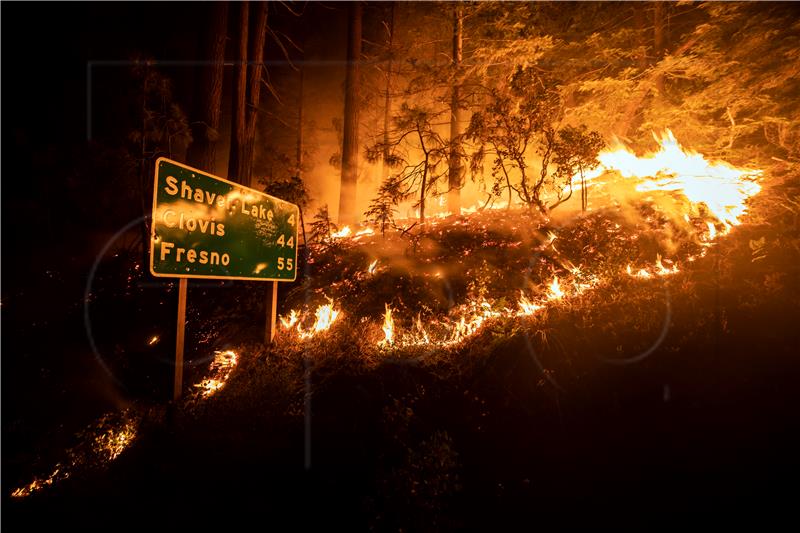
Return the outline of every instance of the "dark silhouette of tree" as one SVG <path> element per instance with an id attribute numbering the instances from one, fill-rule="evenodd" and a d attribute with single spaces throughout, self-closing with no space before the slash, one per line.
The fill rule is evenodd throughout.
<path id="1" fill-rule="evenodd" d="M 227 36 L 228 2 L 215 2 L 209 11 L 211 32 L 204 54 L 210 63 L 201 69 L 202 89 L 195 100 L 194 115 L 195 120 L 192 124 L 193 141 L 187 152 L 187 161 L 193 166 L 216 174 L 216 150 L 219 132 L 223 91 L 225 48 Z"/>
<path id="2" fill-rule="evenodd" d="M 439 115 L 421 107 L 412 107 L 404 103 L 399 113 L 394 119 L 395 128 L 388 144 L 378 143 L 367 148 L 367 159 L 372 162 L 382 157 L 387 148 L 389 154 L 385 161 L 391 166 L 398 169 L 396 176 L 391 176 L 385 179 L 382 187 L 389 195 L 385 197 L 395 204 L 415 196 L 419 197 L 414 207 L 419 209 L 419 222 L 424 225 L 427 196 L 438 194 L 437 185 L 447 174 L 446 162 L 449 156 L 449 144 L 435 129 L 434 122 Z"/>
<path id="3" fill-rule="evenodd" d="M 251 184 L 256 126 L 259 106 L 263 69 L 263 58 L 267 26 L 268 3 L 264 2 L 257 3 L 254 32 L 250 34 L 249 2 L 243 1 L 240 5 L 239 31 L 237 47 L 237 54 L 234 71 L 234 85 L 231 144 L 228 172 L 229 178 L 245 185 Z"/>
<path id="4" fill-rule="evenodd" d="M 474 112 L 466 136 L 479 145 L 472 159 L 473 170 L 478 168 L 487 154 L 493 155 L 492 174 L 494 180 L 492 189 L 498 196 L 503 189 L 509 190 L 509 206 L 512 189 L 527 206 L 537 208 L 542 214 L 548 211 L 543 197 L 548 176 L 548 166 L 555 147 L 557 126 L 562 110 L 558 88 L 554 81 L 541 75 L 531 68 L 518 68 L 507 84 L 492 91 L 485 109 Z M 541 169 L 538 177 L 531 174 L 528 161 L 536 151 L 540 156 Z"/>
<path id="5" fill-rule="evenodd" d="M 362 7 L 360 2 L 354 2 L 349 5 L 348 41 L 347 50 L 347 62 L 345 84 L 345 96 L 340 197 L 339 204 L 339 224 L 354 224 L 356 220 L 356 189 L 358 172 L 359 89 L 360 85 L 359 66 L 361 55 L 361 41 Z"/>
<path id="6" fill-rule="evenodd" d="M 558 132 L 554 150 L 553 162 L 556 166 L 555 177 L 556 202 L 549 206 L 550 210 L 570 199 L 573 191 L 573 178 L 580 175 L 581 187 L 581 207 L 584 212 L 588 205 L 588 194 L 585 181 L 585 173 L 597 167 L 599 163 L 597 156 L 599 152 L 605 145 L 601 135 L 595 131 L 588 131 L 587 126 L 583 125 L 579 127 L 567 126 Z M 564 195 L 564 191 L 568 189 L 568 194 Z"/>

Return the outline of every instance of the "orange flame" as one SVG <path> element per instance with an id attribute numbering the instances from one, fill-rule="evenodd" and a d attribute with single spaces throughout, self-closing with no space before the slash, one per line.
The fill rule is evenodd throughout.
<path id="1" fill-rule="evenodd" d="M 376 258 L 375 260 L 370 263 L 367 270 L 368 274 L 373 274 L 375 271 L 378 261 Z"/>
<path id="2" fill-rule="evenodd" d="M 520 292 L 520 297 L 518 303 L 520 309 L 519 314 L 525 316 L 531 315 L 545 306 L 537 304 L 529 300 L 521 290 Z"/>
<path id="3" fill-rule="evenodd" d="M 384 324 L 383 322 L 382 329 L 384 333 L 384 338 L 382 342 L 383 345 L 391 346 L 394 342 L 394 322 L 392 316 L 392 311 L 389 305 L 385 304 Z"/>
<path id="4" fill-rule="evenodd" d="M 762 187 L 754 180 L 761 174 L 761 170 L 738 168 L 722 161 L 707 161 L 702 154 L 683 148 L 668 128 L 660 135 L 652 134 L 660 148 L 656 152 L 639 157 L 618 141 L 614 148 L 601 152 L 598 156 L 601 165 L 587 177 L 591 180 L 607 171 L 616 171 L 625 178 L 639 179 L 636 189 L 641 192 L 659 191 L 673 191 L 682 193 L 694 206 L 705 205 L 717 220 L 729 227 L 740 223 L 739 219 L 747 211 L 746 200 L 760 191 Z"/>
<path id="5" fill-rule="evenodd" d="M 335 232 L 331 234 L 331 238 L 336 239 L 345 238 L 351 235 L 352 231 L 350 227 L 345 225 L 342 229 L 337 232 Z"/>
<path id="6" fill-rule="evenodd" d="M 208 398 L 224 387 L 234 368 L 238 363 L 238 355 L 232 350 L 216 351 L 215 356 L 210 368 L 211 372 L 211 377 L 204 379 L 199 383 L 193 386 L 200 389 L 200 393 L 203 398 Z"/>
<path id="7" fill-rule="evenodd" d="M 294 325 L 298 323 L 299 319 L 299 314 L 297 310 L 291 310 L 289 317 L 280 317 L 279 319 L 284 329 L 291 329 Z"/>
<path id="8" fill-rule="evenodd" d="M 337 319 L 340 314 L 340 310 L 335 309 L 333 300 L 329 298 L 329 303 L 319 306 L 315 312 L 315 322 L 311 329 L 306 331 L 302 330 L 299 323 L 297 328 L 301 338 L 305 339 L 310 338 L 319 333 L 328 330 Z"/>
<path id="9" fill-rule="evenodd" d="M 552 281 L 548 287 L 549 291 L 549 296 L 548 296 L 550 300 L 556 300 L 561 299 L 566 295 L 563 291 L 560 286 L 559 280 L 557 275 L 555 275 Z"/>

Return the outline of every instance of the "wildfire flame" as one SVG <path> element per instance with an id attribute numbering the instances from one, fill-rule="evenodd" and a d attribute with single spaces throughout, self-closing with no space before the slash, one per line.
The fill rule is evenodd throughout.
<path id="1" fill-rule="evenodd" d="M 654 152 L 639 156 L 620 143 L 598 155 L 600 166 L 585 177 L 589 186 L 598 185 L 595 179 L 606 173 L 615 172 L 640 193 L 666 192 L 683 203 L 681 211 L 673 213 L 676 219 L 693 226 L 702 215 L 711 220 L 703 220 L 707 228 L 699 238 L 707 248 L 715 238 L 730 231 L 747 211 L 746 201 L 762 189 L 757 180 L 762 171 L 735 167 L 723 161 L 710 161 L 700 154 L 681 146 L 669 129 L 662 134 L 654 136 L 659 148 Z M 550 305 L 558 305 L 566 299 L 576 297 L 604 282 L 591 268 L 584 270 L 562 257 L 561 265 L 568 271 L 556 276 L 540 288 L 542 296 L 532 300 L 520 291 L 516 309 L 496 308 L 482 296 L 471 300 L 453 309 L 444 320 L 431 319 L 426 330 L 419 314 L 404 332 L 401 328 L 403 321 L 394 316 L 391 308 L 386 303 L 382 329 L 384 334 L 378 346 L 396 349 L 407 346 L 430 344 L 446 347 L 475 334 L 489 321 L 496 318 L 529 316 Z M 315 325 L 306 331 L 302 327 L 302 315 L 294 311 L 281 321 L 285 329 L 295 329 L 302 338 L 308 338 L 332 325 L 339 313 L 331 304 L 317 308 Z M 654 263 L 638 267 L 628 264 L 626 269 L 628 276 L 643 279 L 672 275 L 679 272 L 678 261 L 666 259 L 657 253 Z M 509 207 L 502 203 L 485 205 L 478 201 L 474 206 L 460 209 L 461 216 L 485 209 L 496 209 Z M 549 230 L 540 245 L 558 253 L 554 245 L 557 235 Z M 344 238 L 352 235 L 351 227 L 345 226 L 331 237 Z M 449 216 L 449 211 L 428 215 L 432 223 L 439 218 Z M 367 274 L 374 274 L 378 261 L 374 260 L 368 265 Z M 367 228 L 356 233 L 354 237 L 373 234 L 374 230 Z M 704 255 L 704 250 L 699 254 L 685 256 L 682 260 L 691 261 Z M 465 224 L 463 218 L 453 224 Z M 671 202 L 658 205 L 663 209 Z M 442 277 L 437 270 L 432 276 Z"/>
<path id="2" fill-rule="evenodd" d="M 414 324 L 412 335 L 416 339 L 421 343 L 426 344 L 430 344 L 430 339 L 427 332 L 424 327 L 421 320 L 421 316 L 418 314 L 417 318 Z"/>
<path id="3" fill-rule="evenodd" d="M 315 312 L 315 321 L 311 329 L 304 331 L 301 328 L 299 322 L 297 328 L 301 338 L 305 339 L 310 338 L 317 334 L 330 328 L 339 316 L 341 310 L 335 309 L 333 300 L 329 298 L 329 303 L 319 306 Z"/>
<path id="4" fill-rule="evenodd" d="M 662 275 L 670 275 L 678 272 L 678 268 L 676 264 L 673 264 L 673 267 L 670 269 L 666 268 L 662 263 L 662 258 L 660 254 L 657 254 L 656 263 L 655 265 L 657 270 L 657 274 Z"/>
<path id="5" fill-rule="evenodd" d="M 493 318 L 501 316 L 500 312 L 493 310 L 491 304 L 484 300 L 479 301 L 474 301 L 469 303 L 466 311 L 455 324 L 449 339 L 445 344 L 452 344 L 457 343 L 474 334 L 480 329 L 487 320 Z"/>
<path id="6" fill-rule="evenodd" d="M 394 322 L 392 316 L 392 311 L 389 305 L 385 303 L 385 308 L 384 321 L 382 327 L 384 334 L 384 338 L 382 342 L 383 345 L 392 345 L 394 341 Z"/>
<path id="7" fill-rule="evenodd" d="M 307 329 L 303 328 L 304 317 L 306 313 L 295 310 L 291 310 L 288 317 L 280 317 L 280 321 L 283 328 L 288 331 L 295 330 L 301 339 L 308 339 L 313 337 L 317 334 L 330 328 L 340 315 L 340 310 L 335 308 L 334 302 L 331 298 L 327 298 L 329 303 L 318 306 L 314 314 L 314 323 Z"/>
<path id="8" fill-rule="evenodd" d="M 299 319 L 299 314 L 297 310 L 291 310 L 289 317 L 280 317 L 279 319 L 283 328 L 286 329 L 290 329 L 298 323 Z"/>
<path id="9" fill-rule="evenodd" d="M 556 274 L 548 287 L 549 291 L 549 300 L 555 300 L 562 299 L 565 295 L 564 291 L 561 289 L 558 277 Z"/>
<path id="10" fill-rule="evenodd" d="M 38 491 L 70 477 L 72 473 L 79 468 L 103 466 L 116 459 L 124 450 L 128 448 L 135 438 L 139 427 L 140 417 L 126 410 L 118 421 L 113 414 L 104 415 L 91 427 L 89 433 L 90 439 L 84 443 L 68 450 L 67 454 L 71 459 L 68 466 L 58 462 L 49 475 L 43 478 L 34 478 L 28 485 L 14 489 L 11 494 L 12 498 L 25 498 Z"/>
<path id="11" fill-rule="evenodd" d="M 543 308 L 544 306 L 533 302 L 528 299 L 522 291 L 520 291 L 520 295 L 518 303 L 520 309 L 519 314 L 525 316 L 532 315 L 537 311 Z"/>
<path id="12" fill-rule="evenodd" d="M 193 386 L 200 389 L 200 393 L 203 398 L 207 398 L 223 388 L 234 368 L 238 363 L 238 355 L 233 350 L 216 351 L 215 356 L 210 368 L 212 376 Z"/>
<path id="13" fill-rule="evenodd" d="M 345 225 L 342 229 L 337 232 L 335 232 L 331 234 L 331 238 L 336 239 L 345 238 L 351 235 L 352 231 L 350 227 Z"/>
<path id="14" fill-rule="evenodd" d="M 716 238 L 717 232 L 715 225 L 712 222 L 708 221 L 705 223 L 707 224 L 708 232 L 707 241 L 712 241 Z"/>
<path id="15" fill-rule="evenodd" d="M 761 170 L 737 168 L 723 161 L 709 161 L 701 154 L 682 147 L 668 128 L 660 135 L 652 134 L 660 148 L 656 152 L 639 157 L 618 141 L 616 146 L 599 154 L 600 167 L 589 175 L 589 179 L 594 178 L 608 171 L 615 171 L 626 178 L 634 178 L 641 181 L 635 186 L 639 192 L 662 191 L 673 191 L 682 193 L 694 205 L 704 204 L 717 220 L 729 227 L 739 224 L 739 218 L 746 213 L 746 200 L 760 191 L 761 186 L 754 180 L 761 174 Z"/>

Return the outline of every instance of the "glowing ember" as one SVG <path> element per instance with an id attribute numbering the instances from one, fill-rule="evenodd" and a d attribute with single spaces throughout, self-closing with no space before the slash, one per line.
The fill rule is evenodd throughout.
<path id="1" fill-rule="evenodd" d="M 376 260 L 372 261 L 368 267 L 367 271 L 369 274 L 373 274 L 375 271 L 378 262 L 377 258 Z"/>
<path id="2" fill-rule="evenodd" d="M 159 340 L 159 336 L 157 335 L 155 335 L 149 340 L 148 345 L 152 345 L 156 344 Z"/>
<path id="3" fill-rule="evenodd" d="M 102 459 L 106 461 L 112 461 L 118 457 L 130 444 L 135 438 L 137 431 L 137 421 L 130 419 L 126 419 L 120 427 L 110 427 L 107 432 L 102 433 L 95 438 L 95 444 L 94 449 L 96 454 Z"/>
<path id="4" fill-rule="evenodd" d="M 384 338 L 381 344 L 388 345 L 392 345 L 394 341 L 394 322 L 392 316 L 392 311 L 388 304 L 385 304 L 384 322 L 382 326 L 382 329 L 384 333 Z"/>
<path id="5" fill-rule="evenodd" d="M 35 492 L 40 490 L 48 486 L 52 485 L 56 482 L 69 477 L 68 473 L 62 472 L 62 468 L 59 464 L 52 473 L 46 479 L 35 479 L 27 485 L 16 489 L 11 493 L 11 498 L 24 498 L 29 496 Z"/>
<path id="6" fill-rule="evenodd" d="M 234 368 L 238 362 L 238 357 L 236 353 L 230 350 L 224 351 L 216 351 L 215 356 L 210 368 L 211 376 L 193 386 L 200 389 L 200 393 L 203 398 L 207 398 L 223 388 Z"/>
<path id="7" fill-rule="evenodd" d="M 590 175 L 592 179 L 607 171 L 616 171 L 625 178 L 635 178 L 640 180 L 635 189 L 642 192 L 659 191 L 681 192 L 695 207 L 704 204 L 715 218 L 728 226 L 740 224 L 739 219 L 746 211 L 746 200 L 760 191 L 761 187 L 754 179 L 761 174 L 760 170 L 738 168 L 721 161 L 708 161 L 700 154 L 682 147 L 669 129 L 660 135 L 652 134 L 660 146 L 657 152 L 640 157 L 618 142 L 615 148 L 601 152 L 598 156 L 601 166 Z"/>

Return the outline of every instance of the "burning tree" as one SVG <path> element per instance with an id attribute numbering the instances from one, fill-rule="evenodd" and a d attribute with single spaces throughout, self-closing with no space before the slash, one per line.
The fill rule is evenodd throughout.
<path id="1" fill-rule="evenodd" d="M 399 114 L 394 118 L 395 130 L 389 137 L 388 143 L 379 142 L 367 148 L 367 157 L 370 162 L 377 162 L 387 152 L 385 161 L 389 166 L 400 170 L 396 176 L 389 176 L 381 186 L 381 192 L 368 212 L 374 216 L 377 212 L 373 207 L 380 207 L 379 211 L 386 213 L 386 208 L 379 205 L 396 205 L 405 200 L 418 196 L 418 200 L 413 206 L 419 210 L 419 221 L 424 224 L 426 200 L 427 196 L 437 194 L 437 183 L 448 176 L 447 162 L 450 156 L 450 143 L 435 130 L 433 123 L 438 114 L 420 106 L 412 106 L 404 103 Z"/>
<path id="2" fill-rule="evenodd" d="M 559 86 L 555 80 L 544 75 L 532 67 L 518 67 L 506 84 L 491 90 L 487 107 L 474 113 L 466 135 L 478 145 L 471 162 L 473 174 L 481 168 L 486 155 L 494 156 L 492 162 L 493 191 L 498 197 L 505 189 L 508 193 L 508 205 L 512 203 L 513 190 L 524 204 L 545 214 L 571 197 L 573 176 L 597 165 L 596 156 L 603 143 L 598 133 L 588 131 L 584 128 L 566 127 L 560 130 L 563 108 Z M 539 171 L 537 175 L 528 163 L 535 154 L 539 156 Z M 548 194 L 556 196 L 549 206 L 546 199 Z M 551 174 L 550 163 L 557 164 L 557 170 Z M 564 190 L 570 190 L 565 197 Z"/>
<path id="3" fill-rule="evenodd" d="M 315 215 L 313 220 L 310 225 L 311 229 L 311 241 L 323 245 L 328 245 L 333 242 L 332 235 L 338 229 L 336 224 L 331 220 L 327 204 L 321 207 Z"/>
<path id="4" fill-rule="evenodd" d="M 379 227 L 382 235 L 385 235 L 385 231 L 387 227 L 394 227 L 394 208 L 404 197 L 402 193 L 402 184 L 399 178 L 391 175 L 384 180 L 379 189 L 377 197 L 373 199 L 367 211 L 364 213 L 369 223 Z"/>
<path id="5" fill-rule="evenodd" d="M 561 185 L 556 187 L 557 200 L 550 208 L 554 207 L 570 199 L 573 191 L 572 183 L 574 176 L 580 176 L 581 184 L 581 207 L 584 212 L 588 205 L 588 197 L 585 180 L 587 171 L 595 169 L 600 163 L 597 157 L 600 151 L 606 144 L 598 132 L 588 130 L 586 126 L 577 127 L 567 126 L 558 132 L 558 138 L 555 144 L 555 154 L 552 160 L 557 166 L 554 176 L 556 183 Z M 567 187 L 569 192 L 565 197 L 563 193 Z"/>

